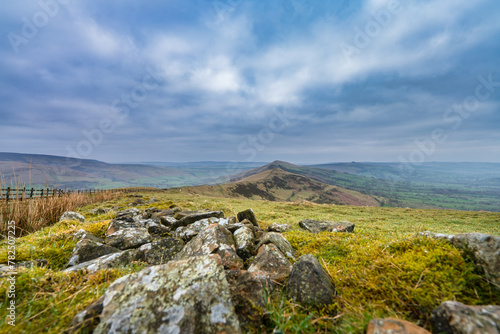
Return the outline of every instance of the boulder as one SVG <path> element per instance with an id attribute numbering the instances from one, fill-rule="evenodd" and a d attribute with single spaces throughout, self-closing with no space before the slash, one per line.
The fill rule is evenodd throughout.
<path id="1" fill-rule="evenodd" d="M 229 231 L 219 224 L 212 224 L 201 231 L 198 235 L 188 242 L 181 252 L 178 253 L 175 257 L 176 260 L 182 260 L 191 257 L 213 254 L 217 254 L 221 257 L 223 265 L 227 269 L 239 269 L 243 268 L 243 260 L 237 256 L 233 236 Z"/>
<path id="2" fill-rule="evenodd" d="M 384 319 L 372 319 L 368 325 L 367 334 L 432 334 L 424 329 L 410 322 L 403 320 L 392 318 L 388 318 Z"/>
<path id="3" fill-rule="evenodd" d="M 68 212 L 64 212 L 59 221 L 74 221 L 85 222 L 85 218 L 84 216 L 80 214 L 75 212 L 67 211 Z"/>
<path id="4" fill-rule="evenodd" d="M 433 326 L 433 333 L 438 334 L 496 334 L 500 333 L 500 306 L 468 306 L 458 302 L 450 301 L 446 301 L 433 311 L 431 319 Z"/>
<path id="5" fill-rule="evenodd" d="M 232 303 L 230 291 L 223 267 L 218 256 L 211 255 L 191 258 L 181 261 L 172 261 L 163 265 L 150 267 L 140 272 L 125 276 L 117 280 L 109 287 L 104 296 L 103 309 L 100 323 L 94 331 L 95 334 L 110 333 L 184 333 L 188 334 L 201 333 L 232 333 L 237 334 L 242 332 Z"/>
<path id="6" fill-rule="evenodd" d="M 177 253 L 181 251 L 184 246 L 184 242 L 182 240 L 175 238 L 166 238 L 154 241 L 151 243 L 145 244 L 138 248 L 135 254 L 135 260 L 146 262 L 151 265 L 157 265 L 166 263 L 171 260 Z"/>
<path id="7" fill-rule="evenodd" d="M 240 212 L 237 214 L 237 218 L 239 222 L 241 222 L 246 219 L 247 219 L 255 226 L 259 226 L 256 218 L 255 214 L 252 209 L 247 209 L 247 210 Z"/>
<path id="8" fill-rule="evenodd" d="M 221 211 L 207 211 L 205 212 L 201 212 L 191 213 L 185 216 L 176 222 L 175 226 L 177 227 L 182 226 L 186 226 L 194 223 L 200 220 L 214 217 L 217 218 L 223 218 L 224 216 L 223 212 Z"/>
<path id="9" fill-rule="evenodd" d="M 159 219 L 160 223 L 167 227 L 172 228 L 177 225 L 177 219 L 171 216 L 160 216 Z"/>
<path id="10" fill-rule="evenodd" d="M 113 220 L 108 227 L 107 231 L 106 232 L 106 236 L 113 234 L 121 230 L 126 229 L 128 229 L 141 228 L 145 226 L 139 222 L 137 222 L 133 220 L 131 221 Z"/>
<path id="11" fill-rule="evenodd" d="M 191 224 L 190 225 L 178 227 L 175 231 L 175 236 L 187 242 L 199 234 L 199 232 L 210 225 L 215 223 L 219 223 L 220 219 L 213 217 L 205 219 L 202 219 Z"/>
<path id="12" fill-rule="evenodd" d="M 253 256 L 255 252 L 254 234 L 250 228 L 245 226 L 240 227 L 242 228 L 237 229 L 234 233 L 234 237 L 236 249 L 238 256 L 245 260 Z"/>
<path id="13" fill-rule="evenodd" d="M 100 314 L 102 313 L 104 297 L 101 297 L 76 315 L 73 319 L 70 327 L 64 332 L 68 334 L 85 333 L 91 333 L 95 328 L 98 324 L 100 320 Z"/>
<path id="14" fill-rule="evenodd" d="M 92 240 L 92 241 L 100 243 L 104 243 L 104 240 L 82 229 L 80 229 L 72 235 L 74 237 L 79 240 L 86 239 Z"/>
<path id="15" fill-rule="evenodd" d="M 148 233 L 152 235 L 160 236 L 164 236 L 170 233 L 171 229 L 159 223 L 157 223 L 152 220 L 148 219 L 149 220 L 141 221 L 141 223 L 148 229 Z"/>
<path id="16" fill-rule="evenodd" d="M 295 254 L 293 249 L 291 245 L 280 233 L 273 232 L 269 232 L 265 234 L 264 234 L 259 243 L 257 247 L 258 250 L 262 245 L 271 243 L 278 247 L 281 252 L 287 257 L 290 259 L 295 260 Z"/>
<path id="17" fill-rule="evenodd" d="M 270 278 L 274 280 L 282 280 L 286 278 L 290 273 L 292 266 L 290 262 L 277 247 L 273 244 L 265 244 L 259 248 L 258 253 L 248 269 L 249 272 L 264 272 L 268 273 Z"/>
<path id="18" fill-rule="evenodd" d="M 268 232 L 274 232 L 281 233 L 286 232 L 291 230 L 291 226 L 287 224 L 284 224 L 272 223 L 267 229 Z"/>
<path id="19" fill-rule="evenodd" d="M 148 243 L 152 241 L 152 237 L 151 236 L 146 228 L 125 228 L 106 236 L 106 243 L 111 246 L 124 250 L 132 248 L 136 248 L 144 244 Z"/>
<path id="20" fill-rule="evenodd" d="M 119 211 L 117 213 L 115 217 L 115 221 L 116 220 L 133 221 L 135 217 L 137 217 L 139 216 L 141 212 L 139 209 L 135 208 L 130 208 L 130 209 Z"/>
<path id="21" fill-rule="evenodd" d="M 67 267 L 73 266 L 81 263 L 86 262 L 105 255 L 120 252 L 120 249 L 107 245 L 102 242 L 97 242 L 93 240 L 82 238 L 76 245 L 72 253 L 71 257 L 66 266 Z"/>
<path id="22" fill-rule="evenodd" d="M 347 221 L 340 222 L 324 221 L 319 221 L 310 219 L 306 219 L 299 222 L 299 226 L 304 229 L 312 233 L 318 233 L 326 231 L 329 232 L 353 232 L 355 225 Z"/>
<path id="23" fill-rule="evenodd" d="M 72 266 L 64 270 L 64 272 L 70 272 L 82 270 L 85 270 L 89 272 L 96 272 L 100 270 L 121 266 L 127 265 L 134 261 L 136 256 L 136 250 L 127 250 L 118 253 L 114 253 L 102 256 L 98 258 L 85 262 Z"/>
<path id="24" fill-rule="evenodd" d="M 300 257 L 296 263 L 292 267 L 286 287 L 286 290 L 288 297 L 304 305 L 323 307 L 334 303 L 335 297 L 335 289 L 330 277 L 314 256 L 310 254 L 307 254 Z"/>

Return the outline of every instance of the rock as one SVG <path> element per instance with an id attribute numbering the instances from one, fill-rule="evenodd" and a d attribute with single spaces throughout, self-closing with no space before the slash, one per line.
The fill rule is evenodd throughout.
<path id="1" fill-rule="evenodd" d="M 82 229 L 80 229 L 72 235 L 74 237 L 79 240 L 86 239 L 92 240 L 92 241 L 100 243 L 104 243 L 104 240 Z"/>
<path id="2" fill-rule="evenodd" d="M 141 212 L 139 209 L 135 208 L 129 208 L 131 209 L 124 210 L 117 212 L 115 219 L 115 220 L 132 221 L 134 220 L 134 217 L 139 216 Z"/>
<path id="3" fill-rule="evenodd" d="M 309 253 L 300 257 L 296 263 L 292 267 L 286 287 L 288 297 L 304 305 L 323 307 L 334 303 L 335 297 L 335 288 L 331 281 L 331 279 L 315 257 Z"/>
<path id="4" fill-rule="evenodd" d="M 410 322 L 403 320 L 391 318 L 384 319 L 372 319 L 368 325 L 367 334 L 432 334 L 424 329 Z"/>
<path id="5" fill-rule="evenodd" d="M 239 222 L 241 222 L 246 219 L 247 219 L 255 226 L 259 226 L 255 215 L 252 209 L 247 209 L 247 210 L 240 212 L 237 214 L 237 218 Z"/>
<path id="6" fill-rule="evenodd" d="M 355 225 L 347 221 L 340 222 L 324 221 L 319 221 L 308 219 L 299 222 L 299 226 L 304 229 L 312 233 L 319 233 L 324 231 L 331 232 L 353 232 Z"/>
<path id="7" fill-rule="evenodd" d="M 167 227 L 172 228 L 177 225 L 178 220 L 173 217 L 169 216 L 160 216 L 159 219 L 160 223 Z"/>
<path id="8" fill-rule="evenodd" d="M 159 200 L 155 198 L 151 198 L 147 203 L 148 204 L 158 203 L 159 201 Z"/>
<path id="9" fill-rule="evenodd" d="M 99 215 L 104 214 L 105 214 L 111 211 L 109 208 L 96 208 L 91 210 L 91 214 Z"/>
<path id="10" fill-rule="evenodd" d="M 117 232 L 124 229 L 129 229 L 142 228 L 145 226 L 139 222 L 133 221 L 129 221 L 113 220 L 108 227 L 106 234 L 106 236 L 108 236 Z"/>
<path id="11" fill-rule="evenodd" d="M 212 224 L 201 231 L 198 235 L 188 242 L 182 251 L 178 253 L 175 257 L 176 260 L 182 260 L 191 257 L 213 254 L 217 254 L 221 257 L 223 265 L 227 269 L 239 269 L 243 268 L 243 260 L 237 256 L 232 234 L 222 226 L 218 224 Z"/>
<path id="12" fill-rule="evenodd" d="M 500 306 L 468 306 L 458 302 L 450 301 L 446 301 L 433 311 L 431 319 L 433 326 L 433 333 L 438 334 L 496 334 L 500 333 Z"/>
<path id="13" fill-rule="evenodd" d="M 73 319 L 70 327 L 64 332 L 68 334 L 85 333 L 91 333 L 100 322 L 100 314 L 102 314 L 104 297 L 99 298 L 99 299 L 88 306 L 83 310 L 76 315 Z"/>
<path id="14" fill-rule="evenodd" d="M 238 256 L 245 260 L 253 256 L 255 252 L 254 234 L 250 228 L 243 226 L 234 232 L 234 237 L 236 249 Z"/>
<path id="15" fill-rule="evenodd" d="M 102 256 L 93 260 L 75 265 L 64 270 L 64 272 L 72 272 L 81 270 L 85 270 L 89 272 L 95 272 L 101 270 L 115 267 L 129 264 L 135 260 L 136 255 L 136 250 L 128 250 L 117 253 L 114 253 Z"/>
<path id="16" fill-rule="evenodd" d="M 164 238 L 151 243 L 145 244 L 138 248 L 135 254 L 135 260 L 146 262 L 151 265 L 155 265 L 164 264 L 173 259 L 176 254 L 181 251 L 184 246 L 184 242 L 182 240 L 175 238 Z"/>
<path id="17" fill-rule="evenodd" d="M 223 212 L 221 211 L 206 211 L 208 212 L 195 213 L 189 214 L 185 216 L 176 222 L 176 227 L 182 226 L 186 226 L 194 223 L 200 220 L 214 217 L 217 218 L 223 218 L 224 216 Z"/>
<path id="18" fill-rule="evenodd" d="M 107 245 L 102 242 L 98 242 L 89 239 L 83 238 L 78 242 L 73 250 L 71 257 L 66 266 L 67 267 L 72 266 L 95 259 L 104 255 L 120 252 L 120 249 Z"/>
<path id="19" fill-rule="evenodd" d="M 274 286 L 267 273 L 263 272 L 250 272 L 242 270 L 243 271 L 234 271 L 230 274 L 226 274 L 228 277 L 228 281 L 231 287 L 232 301 L 242 329 L 246 333 L 257 333 L 262 332 L 261 327 L 265 319 L 266 302 L 266 296 L 273 292 Z"/>
<path id="20" fill-rule="evenodd" d="M 127 205 L 131 206 L 136 206 L 146 204 L 145 200 L 141 199 L 142 198 L 138 198 L 136 199 L 132 202 Z"/>
<path id="21" fill-rule="evenodd" d="M 475 264 L 484 270 L 486 277 L 490 279 L 491 283 L 500 289 L 500 237 L 485 234 L 475 233 L 471 233 L 452 235 L 440 234 L 427 231 L 418 233 L 414 236 L 424 236 L 433 238 L 446 240 L 456 247 L 464 249 L 471 253 Z"/>
<path id="22" fill-rule="evenodd" d="M 85 222 L 85 220 L 84 216 L 78 213 L 74 212 L 66 211 L 68 212 L 64 212 L 59 221 L 74 221 Z"/>
<path id="23" fill-rule="evenodd" d="M 175 230 L 175 236 L 184 240 L 184 241 L 188 241 L 195 237 L 202 230 L 210 225 L 215 223 L 219 223 L 220 219 L 212 217 L 206 219 L 202 219 L 191 224 L 187 226 L 183 226 L 179 227 Z"/>
<path id="24" fill-rule="evenodd" d="M 259 248 L 258 253 L 248 269 L 249 272 L 260 272 L 262 271 L 268 273 L 271 279 L 276 280 L 281 280 L 287 277 L 290 273 L 292 265 L 289 261 L 277 247 L 273 244 L 265 244 Z"/>
<path id="25" fill-rule="evenodd" d="M 109 287 L 104 296 L 103 309 L 100 323 L 94 331 L 95 334 L 110 333 L 170 333 L 185 334 L 204 333 L 208 334 L 215 333 L 241 333 L 240 326 L 232 304 L 230 291 L 222 265 L 218 256 L 211 255 L 191 258 L 181 261 L 172 261 L 164 265 L 150 267 L 140 272 L 125 276 L 117 280 Z"/>
<path id="26" fill-rule="evenodd" d="M 274 223 L 269 226 L 268 225 L 267 231 L 272 232 L 282 233 L 291 230 L 291 226 L 287 224 L 282 224 Z"/>
<path id="27" fill-rule="evenodd" d="M 140 222 L 148 229 L 148 233 L 152 235 L 160 236 L 164 236 L 170 233 L 171 229 L 161 224 L 157 223 L 156 223 L 152 220 L 148 220 Z"/>
<path id="28" fill-rule="evenodd" d="M 279 233 L 273 232 L 269 232 L 265 234 L 264 234 L 259 243 L 257 247 L 258 250 L 262 245 L 271 243 L 278 247 L 281 252 L 290 259 L 295 260 L 295 254 L 293 249 L 289 242 Z"/>
<path id="29" fill-rule="evenodd" d="M 106 236 L 106 243 L 111 246 L 124 250 L 132 248 L 136 248 L 144 244 L 148 243 L 152 241 L 152 237 L 151 236 L 146 228 L 126 228 Z"/>

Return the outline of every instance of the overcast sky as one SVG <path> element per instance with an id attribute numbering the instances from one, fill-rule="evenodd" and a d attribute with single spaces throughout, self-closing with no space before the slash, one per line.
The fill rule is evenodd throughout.
<path id="1" fill-rule="evenodd" d="M 186 0 L 25 0 L 0 2 L 0 151 L 60 155 L 114 162 L 153 161 L 270 161 L 279 159 L 296 163 L 320 163 L 346 161 L 406 161 L 415 164 L 425 161 L 471 161 L 500 162 L 500 2 L 493 0 L 334 1 L 330 0 L 222 0 L 218 1 Z"/>

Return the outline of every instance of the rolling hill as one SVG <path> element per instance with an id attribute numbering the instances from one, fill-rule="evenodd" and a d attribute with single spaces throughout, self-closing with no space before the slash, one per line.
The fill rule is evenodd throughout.
<path id="1" fill-rule="evenodd" d="M 322 183 L 306 177 L 288 172 L 280 167 L 287 163 L 280 162 L 276 162 L 260 168 L 253 169 L 248 176 L 231 183 L 216 185 L 192 187 L 184 188 L 183 191 L 194 194 L 222 197 L 257 199 L 275 201 L 291 201 L 295 202 L 306 201 L 321 204 L 330 204 L 366 206 L 380 206 L 381 200 L 369 195 L 354 191 Z"/>

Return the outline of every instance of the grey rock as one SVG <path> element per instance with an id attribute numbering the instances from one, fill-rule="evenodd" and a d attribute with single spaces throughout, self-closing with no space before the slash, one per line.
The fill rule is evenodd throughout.
<path id="1" fill-rule="evenodd" d="M 188 242 L 182 251 L 178 253 L 175 257 L 176 260 L 182 260 L 191 257 L 213 254 L 217 254 L 221 257 L 223 265 L 227 269 L 241 269 L 243 266 L 243 260 L 237 256 L 233 236 L 229 231 L 219 224 L 212 224 L 201 231 L 198 235 Z"/>
<path id="2" fill-rule="evenodd" d="M 386 318 L 384 319 L 372 319 L 369 324 L 366 334 L 431 334 L 428 331 L 410 322 L 404 320 L 392 318 Z"/>
<path id="3" fill-rule="evenodd" d="M 310 219 L 306 219 L 299 222 L 299 226 L 304 229 L 312 233 L 318 233 L 326 231 L 327 232 L 353 232 L 355 225 L 347 221 L 340 222 L 324 221 L 319 221 Z"/>
<path id="4" fill-rule="evenodd" d="M 242 333 L 231 299 L 231 295 L 224 271 L 218 256 L 211 256 L 194 257 L 183 261 L 172 261 L 164 265 L 150 267 L 140 272 L 125 276 L 117 280 L 109 287 L 104 296 L 103 309 L 98 327 L 94 330 L 94 334 L 113 333 L 170 333 L 174 334 L 215 333 Z"/>
<path id="5" fill-rule="evenodd" d="M 180 238 L 185 241 L 189 241 L 201 232 L 205 228 L 215 223 L 219 224 L 221 219 L 213 217 L 209 218 L 203 219 L 197 221 L 187 226 L 182 226 L 177 228 L 174 233 L 176 237 Z"/>
<path id="6" fill-rule="evenodd" d="M 171 216 L 160 216 L 159 219 L 160 223 L 167 227 L 171 228 L 171 229 L 178 225 L 177 224 L 178 220 Z"/>
<path id="7" fill-rule="evenodd" d="M 84 216 L 80 214 L 75 212 L 67 211 L 68 212 L 64 212 L 59 221 L 74 221 L 85 222 L 85 218 Z"/>
<path id="8" fill-rule="evenodd" d="M 280 233 L 286 232 L 291 230 L 291 226 L 287 224 L 282 224 L 274 223 L 269 226 L 268 225 L 267 231 L 271 232 L 275 232 Z"/>
<path id="9" fill-rule="evenodd" d="M 147 203 L 148 204 L 158 203 L 159 201 L 159 200 L 155 198 L 151 198 Z"/>
<path id="10" fill-rule="evenodd" d="M 86 239 L 92 240 L 92 241 L 100 243 L 104 243 L 104 240 L 82 229 L 80 229 L 72 235 L 74 237 L 79 240 Z"/>
<path id="11" fill-rule="evenodd" d="M 433 333 L 438 334 L 496 334 L 500 333 L 500 306 L 495 305 L 489 306 L 468 306 L 458 302 L 450 301 L 446 301 L 432 312 L 431 322 L 433 323 Z"/>
<path id="12" fill-rule="evenodd" d="M 323 307 L 334 303 L 335 297 L 335 289 L 329 276 L 314 256 L 310 254 L 307 254 L 300 257 L 296 263 L 292 267 L 286 287 L 288 297 L 300 303 L 305 305 Z"/>
<path id="13" fill-rule="evenodd" d="M 283 254 L 274 244 L 265 244 L 259 248 L 258 253 L 248 269 L 249 272 L 264 272 L 268 273 L 271 279 L 276 280 L 282 280 L 286 278 L 290 273 L 292 265 L 288 259 Z"/>
<path id="14" fill-rule="evenodd" d="M 146 262 L 151 265 L 157 265 L 164 264 L 173 259 L 176 254 L 182 250 L 185 244 L 182 240 L 175 238 L 166 238 L 154 241 L 151 243 L 145 244 L 138 248 L 135 253 L 135 260 L 139 261 Z"/>
<path id="15" fill-rule="evenodd" d="M 152 241 L 152 237 L 151 236 L 146 228 L 125 228 L 106 236 L 106 243 L 111 246 L 124 250 L 132 248 L 136 248 L 144 244 L 148 243 Z"/>
<path id="16" fill-rule="evenodd" d="M 295 260 L 295 254 L 293 249 L 291 245 L 280 233 L 273 232 L 269 232 L 265 234 L 264 234 L 259 243 L 257 247 L 258 250 L 262 245 L 271 243 L 278 247 L 281 252 L 287 257 L 290 259 Z"/>
<path id="17" fill-rule="evenodd" d="M 85 333 L 90 333 L 93 331 L 100 321 L 100 314 L 102 313 L 104 297 L 102 297 L 97 300 L 78 313 L 73 319 L 70 327 L 64 332 L 68 334 Z"/>
<path id="18" fill-rule="evenodd" d="M 130 209 L 119 211 L 117 213 L 115 217 L 116 220 L 122 220 L 126 221 L 129 220 L 133 220 L 133 219 L 141 214 L 141 210 L 140 210 L 136 208 L 130 208 Z"/>
<path id="19" fill-rule="evenodd" d="M 97 209 L 93 209 L 92 208 L 91 213 L 94 214 L 98 215 L 105 214 L 111 211 L 111 209 L 107 208 L 95 208 Z"/>
<path id="20" fill-rule="evenodd" d="M 142 228 L 145 226 L 139 222 L 133 220 L 131 221 L 113 220 L 108 227 L 107 231 L 106 232 L 106 236 L 113 234 L 121 230 L 126 229 Z"/>
<path id="21" fill-rule="evenodd" d="M 104 255 L 120 252 L 120 249 L 107 245 L 102 242 L 97 242 L 86 238 L 82 238 L 75 246 L 72 253 L 71 257 L 66 266 L 68 267 L 72 266 L 95 259 Z"/>
<path id="22" fill-rule="evenodd" d="M 64 272 L 72 272 L 81 270 L 85 270 L 89 272 L 96 272 L 100 270 L 121 266 L 124 266 L 129 264 L 136 259 L 135 258 L 136 250 L 128 250 L 117 253 L 114 253 L 102 256 L 98 258 L 72 266 L 64 270 Z"/>
<path id="23" fill-rule="evenodd" d="M 170 233 L 171 229 L 165 226 L 150 219 L 142 221 L 139 222 L 148 229 L 148 233 L 152 235 L 160 236 L 164 236 Z"/>
<path id="24" fill-rule="evenodd" d="M 244 226 L 234 231 L 234 237 L 236 249 L 238 256 L 245 260 L 253 256 L 255 252 L 255 240 L 253 231 L 248 227 Z"/>
<path id="25" fill-rule="evenodd" d="M 245 210 L 238 213 L 237 216 L 238 221 L 241 222 L 246 219 L 247 219 L 255 226 L 259 226 L 256 218 L 255 214 L 251 208 L 246 210 Z"/>
<path id="26" fill-rule="evenodd" d="M 194 223 L 197 221 L 204 219 L 215 217 L 216 218 L 221 218 L 225 217 L 222 211 L 208 211 L 206 212 L 198 212 L 189 214 L 185 216 L 176 222 L 176 227 L 182 226 L 186 226 Z"/>

